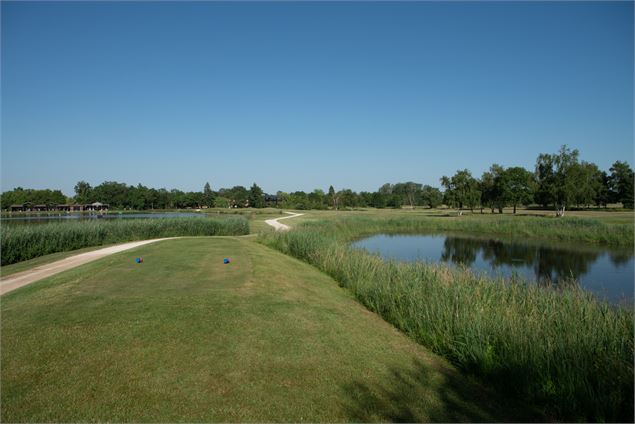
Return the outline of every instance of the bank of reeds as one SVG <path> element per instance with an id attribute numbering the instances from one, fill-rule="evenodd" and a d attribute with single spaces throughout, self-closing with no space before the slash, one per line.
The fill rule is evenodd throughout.
<path id="1" fill-rule="evenodd" d="M 0 232 L 2 265 L 7 265 L 52 253 L 73 250 L 85 247 L 121 242 L 165 237 L 188 236 L 244 235 L 249 233 L 248 221 L 242 216 L 208 218 L 204 217 L 180 218 L 91 220 L 72 222 L 50 223 L 38 225 L 2 225 Z"/>
<path id="2" fill-rule="evenodd" d="M 350 248 L 349 241 L 359 236 L 375 232 L 389 233 L 447 229 L 452 230 L 484 229 L 479 221 L 473 226 L 466 220 L 453 224 L 428 220 L 347 218 L 339 220 L 307 223 L 292 231 L 261 235 L 261 242 L 310 263 L 330 275 L 367 307 L 423 345 L 444 356 L 462 369 L 543 413 L 545 419 L 576 421 L 633 421 L 633 309 L 610 306 L 573 285 L 556 291 L 517 281 L 489 278 L 469 271 L 436 264 L 387 262 L 376 256 Z M 550 229 L 560 238 L 568 237 L 575 228 L 581 230 L 576 237 L 615 241 L 612 230 L 600 235 L 594 227 L 599 224 L 582 220 L 553 220 L 555 224 Z M 499 234 L 509 231 L 521 236 L 530 224 L 520 224 L 517 230 L 510 221 L 493 224 Z"/>

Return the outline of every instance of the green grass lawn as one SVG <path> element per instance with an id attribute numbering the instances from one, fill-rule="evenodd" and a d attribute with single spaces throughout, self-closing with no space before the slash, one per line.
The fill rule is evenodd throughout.
<path id="1" fill-rule="evenodd" d="M 117 254 L 16 290 L 2 297 L 1 350 L 2 422 L 142 421 L 146 422 L 251 421 L 501 421 L 529 419 L 494 403 L 491 393 L 459 374 L 452 366 L 414 342 L 362 306 L 331 279 L 310 266 L 244 238 L 216 237 L 169 240 Z M 144 256 L 144 264 L 134 264 L 135 256 Z M 233 258 L 230 265 L 222 265 L 223 257 Z"/>

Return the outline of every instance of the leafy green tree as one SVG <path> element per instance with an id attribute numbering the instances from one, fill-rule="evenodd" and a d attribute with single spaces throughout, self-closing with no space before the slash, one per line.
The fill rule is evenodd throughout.
<path id="1" fill-rule="evenodd" d="M 606 207 L 610 201 L 610 197 L 609 178 L 608 174 L 603 170 L 598 176 L 599 181 L 598 190 L 596 191 L 596 195 L 594 201 L 596 205 L 600 207 L 602 206 Z"/>
<path id="2" fill-rule="evenodd" d="M 494 213 L 495 204 L 496 204 L 495 180 L 494 176 L 492 172 L 488 171 L 484 172 L 479 181 L 479 189 L 481 193 L 481 214 L 483 211 L 483 207 L 487 207 L 490 208 L 492 213 Z"/>
<path id="3" fill-rule="evenodd" d="M 503 171 L 499 180 L 500 187 L 500 191 L 504 204 L 512 205 L 514 215 L 519 204 L 526 205 L 530 204 L 533 200 L 534 185 L 533 174 L 522 167 L 512 167 Z"/>
<path id="4" fill-rule="evenodd" d="M 326 208 L 326 204 L 325 199 L 326 199 L 326 195 L 323 190 L 319 189 L 315 189 L 315 190 L 307 195 L 310 209 L 316 209 L 320 210 Z"/>
<path id="5" fill-rule="evenodd" d="M 550 204 L 555 204 L 556 178 L 554 168 L 554 156 L 549 154 L 540 154 L 537 159 L 535 170 L 535 176 L 537 184 L 537 189 L 534 197 L 536 202 L 546 209 Z"/>
<path id="6" fill-rule="evenodd" d="M 215 203 L 215 195 L 211 188 L 209 182 L 206 182 L 203 189 L 203 196 L 202 201 L 203 205 L 207 206 L 208 207 L 213 207 Z"/>
<path id="7" fill-rule="evenodd" d="M 230 201 L 228 198 L 217 196 L 214 201 L 214 206 L 218 208 L 229 208 L 230 206 Z"/>
<path id="8" fill-rule="evenodd" d="M 405 183 L 399 183 L 395 184 L 392 188 L 392 193 L 402 196 L 402 204 L 407 204 L 414 208 L 417 203 L 421 195 L 422 184 L 415 183 L 410 181 Z"/>
<path id="9" fill-rule="evenodd" d="M 75 195 L 74 201 L 80 204 L 86 204 L 92 202 L 92 198 L 93 190 L 91 186 L 88 182 L 81 180 L 83 181 L 79 181 L 74 187 Z"/>
<path id="10" fill-rule="evenodd" d="M 379 192 L 373 192 L 371 195 L 370 201 L 368 204 L 369 206 L 377 208 L 385 208 L 387 205 L 387 196 Z"/>
<path id="11" fill-rule="evenodd" d="M 538 184 L 537 199 L 543 206 L 553 204 L 556 210 L 556 216 L 564 216 L 566 208 L 576 202 L 577 185 L 580 184 L 579 173 L 577 169 L 580 165 L 578 161 L 579 151 L 569 149 L 566 145 L 562 145 L 558 153 L 550 155 L 546 154 L 540 154 L 537 160 L 536 169 L 536 179 Z"/>
<path id="12" fill-rule="evenodd" d="M 627 162 L 616 161 L 610 169 L 609 185 L 614 201 L 621 202 L 625 208 L 629 208 L 632 209 L 634 205 L 634 175 L 633 171 Z"/>
<path id="13" fill-rule="evenodd" d="M 473 178 L 469 170 L 465 169 L 457 171 L 455 175 L 450 178 L 443 176 L 441 179 L 441 183 L 446 189 L 445 197 L 450 206 L 457 207 L 461 211 L 465 205 L 472 210 L 479 204 L 481 196 L 478 186 L 477 180 Z"/>
<path id="14" fill-rule="evenodd" d="M 331 205 L 336 211 L 338 208 L 338 195 L 335 191 L 333 186 L 331 185 L 329 188 L 328 195 Z"/>
<path id="15" fill-rule="evenodd" d="M 597 165 L 583 161 L 582 162 L 571 167 L 571 177 L 575 182 L 574 201 L 577 206 L 589 207 L 591 204 L 595 203 L 599 192 L 602 190 L 603 180 L 602 174 Z"/>
<path id="16" fill-rule="evenodd" d="M 429 186 L 430 185 L 424 185 L 421 190 L 421 196 L 423 204 L 426 205 L 430 208 L 437 208 L 442 204 L 443 200 L 443 195 L 438 188 Z"/>
<path id="17" fill-rule="evenodd" d="M 257 208 L 262 208 L 265 206 L 263 190 L 254 182 L 250 189 L 248 199 L 250 207 Z"/>

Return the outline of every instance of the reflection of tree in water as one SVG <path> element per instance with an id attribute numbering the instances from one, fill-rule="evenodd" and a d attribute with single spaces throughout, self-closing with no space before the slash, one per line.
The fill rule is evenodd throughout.
<path id="1" fill-rule="evenodd" d="M 622 251 L 611 251 L 610 253 L 609 251 L 609 256 L 611 263 L 615 266 L 620 266 L 625 264 L 629 262 L 633 255 L 632 252 Z"/>
<path id="2" fill-rule="evenodd" d="M 493 268 L 504 266 L 515 267 L 524 266 L 533 268 L 536 281 L 556 284 L 568 282 L 574 279 L 579 281 L 580 277 L 588 272 L 590 264 L 596 261 L 600 253 L 593 251 L 568 250 L 547 246 L 539 246 L 516 243 L 506 243 L 495 240 L 482 240 L 469 238 L 447 237 L 444 243 L 444 249 L 441 257 L 443 261 L 470 266 L 474 263 L 479 252 L 482 251 L 483 259 Z M 628 261 L 630 256 L 611 255 L 611 261 Z"/>
<path id="3" fill-rule="evenodd" d="M 536 278 L 539 282 L 551 282 L 557 284 L 575 279 L 577 281 L 588 272 L 589 265 L 596 261 L 600 253 L 591 251 L 570 251 L 548 247 L 537 247 L 537 257 L 534 266 Z"/>
<path id="4" fill-rule="evenodd" d="M 482 247 L 483 241 L 474 239 L 451 237 L 446 237 L 442 254 L 441 259 L 446 262 L 452 262 L 453 264 L 460 265 L 471 266 L 476 259 L 478 252 Z"/>

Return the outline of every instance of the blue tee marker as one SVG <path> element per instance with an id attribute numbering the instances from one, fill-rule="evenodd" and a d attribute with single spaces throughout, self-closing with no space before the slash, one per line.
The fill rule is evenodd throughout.
<path id="1" fill-rule="evenodd" d="M 224 264 L 228 264 L 230 263 L 230 259 L 228 258 L 224 258 L 223 261 Z"/>

